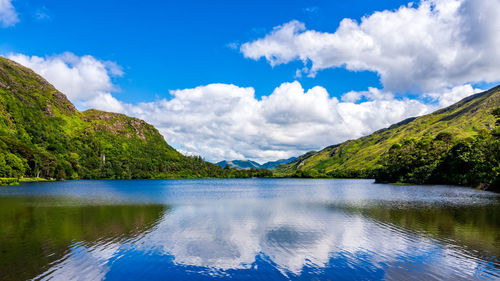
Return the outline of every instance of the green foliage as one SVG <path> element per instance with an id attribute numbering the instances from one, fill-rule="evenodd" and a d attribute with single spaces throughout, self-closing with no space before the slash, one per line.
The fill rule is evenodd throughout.
<path id="1" fill-rule="evenodd" d="M 4 151 L 0 156 L 0 174 L 4 177 L 8 177 L 17 178 L 21 177 L 25 174 L 26 168 L 26 160 L 14 154 Z"/>
<path id="2" fill-rule="evenodd" d="M 500 137 L 500 106 L 492 111 L 492 115 L 494 115 L 496 119 L 496 127 L 493 131 L 492 134 L 496 137 Z"/>
<path id="3" fill-rule="evenodd" d="M 234 169 L 225 170 L 221 167 L 207 162 L 200 157 L 186 157 L 167 144 L 163 138 L 154 127 L 141 120 L 123 115 L 95 110 L 77 111 L 67 98 L 34 72 L 0 56 L 0 177 L 8 178 L 37 177 L 55 179 L 132 179 L 155 178 L 209 178 L 232 177 L 252 177 L 271 176 L 271 172 L 258 170 L 238 171 Z"/>
<path id="4" fill-rule="evenodd" d="M 320 170 L 311 169 L 307 170 L 298 170 L 293 174 L 289 177 L 298 178 L 370 178 L 372 174 L 372 170 L 335 170 L 327 172 L 324 170 Z"/>
<path id="5" fill-rule="evenodd" d="M 495 133 L 496 129 L 489 131 L 482 131 L 476 136 L 463 139 L 456 139 L 450 134 L 440 134 L 433 139 L 423 139 L 417 140 L 411 139 L 405 140 L 399 144 L 393 145 L 379 163 L 383 166 L 377 171 L 376 180 L 380 182 L 395 182 L 425 184 L 429 183 L 446 184 L 455 184 L 488 187 L 494 190 L 498 190 L 498 180 L 500 176 L 500 140 Z M 499 121 L 500 117 L 500 107 L 492 112 Z"/>
<path id="6" fill-rule="evenodd" d="M 0 178 L 0 186 L 11 185 L 15 185 L 19 184 L 19 180 L 16 178 Z"/>
<path id="7" fill-rule="evenodd" d="M 417 143 L 408 143 L 406 149 L 415 147 L 416 151 L 426 150 L 426 146 L 449 143 L 452 137 L 455 141 L 475 137 L 486 130 L 495 136 L 500 137 L 500 126 L 492 130 L 498 122 L 495 117 L 500 115 L 500 87 L 496 87 L 488 91 L 471 96 L 453 105 L 424 116 L 408 119 L 364 137 L 327 147 L 320 151 L 312 151 L 301 156 L 288 164 L 280 165 L 273 171 L 276 176 L 303 176 L 307 177 L 316 175 L 318 173 L 320 177 L 373 177 L 375 172 L 380 168 L 381 158 L 395 145 L 400 145 L 412 139 Z M 420 178 L 420 174 L 427 175 L 426 169 L 432 169 L 433 163 L 421 159 L 417 159 L 423 166 L 414 172 L 413 178 Z M 414 156 L 426 157 L 415 152 Z M 427 139 L 427 142 L 418 142 L 423 139 Z M 436 142 L 431 141 L 436 138 Z M 432 154 L 438 152 L 428 152 Z M 437 147 L 438 150 L 443 148 Z"/>

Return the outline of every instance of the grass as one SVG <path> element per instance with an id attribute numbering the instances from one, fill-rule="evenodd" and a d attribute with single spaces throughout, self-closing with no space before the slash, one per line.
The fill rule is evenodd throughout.
<path id="1" fill-rule="evenodd" d="M 21 183 L 36 182 L 50 181 L 50 180 L 42 178 L 32 177 L 24 177 L 22 178 L 0 178 L 0 186 L 15 185 L 17 185 Z"/>
<path id="2" fill-rule="evenodd" d="M 491 114 L 492 110 L 500 105 L 500 86 L 488 91 L 465 99 L 449 107 L 424 116 L 419 117 L 407 122 L 396 124 L 386 129 L 377 131 L 370 135 L 354 140 L 350 140 L 333 147 L 328 147 L 320 151 L 310 153 L 301 157 L 287 165 L 283 165 L 274 170 L 276 176 L 288 176 L 293 174 L 297 171 L 304 171 L 308 172 L 315 171 L 326 173 L 336 171 L 372 169 L 376 167 L 381 156 L 388 151 L 391 146 L 405 139 L 412 138 L 418 139 L 427 138 L 433 138 L 441 132 L 447 132 L 453 134 L 455 138 L 462 139 L 475 136 L 481 130 L 489 130 L 494 127 L 495 119 Z"/>

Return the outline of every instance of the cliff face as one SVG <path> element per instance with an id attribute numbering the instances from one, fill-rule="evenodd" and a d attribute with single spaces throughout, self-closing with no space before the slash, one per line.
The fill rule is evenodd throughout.
<path id="1" fill-rule="evenodd" d="M 141 120 L 116 113 L 110 113 L 96 110 L 78 111 L 67 98 L 44 79 L 31 70 L 0 56 L 0 177 L 36 176 L 50 178 L 78 179 L 83 178 L 159 178 L 182 177 L 215 177 L 221 174 L 221 168 L 198 158 L 184 156 L 170 146 L 153 126 Z"/>

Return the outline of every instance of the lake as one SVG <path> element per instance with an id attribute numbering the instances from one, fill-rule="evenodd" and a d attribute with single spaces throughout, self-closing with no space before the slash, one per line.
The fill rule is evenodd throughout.
<path id="1" fill-rule="evenodd" d="M 500 198 L 497 194 L 460 187 L 442 186 L 410 186 L 375 184 L 371 180 L 305 179 L 251 179 L 215 180 L 120 180 L 74 181 L 35 183 L 0 188 L 0 280 L 213 280 L 500 280 Z"/>

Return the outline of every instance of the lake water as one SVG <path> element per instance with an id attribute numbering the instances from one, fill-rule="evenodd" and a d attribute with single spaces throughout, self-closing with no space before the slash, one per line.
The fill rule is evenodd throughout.
<path id="1" fill-rule="evenodd" d="M 404 186 L 375 184 L 369 180 L 255 179 L 236 180 L 148 180 L 74 181 L 28 184 L 10 187 L 0 187 L 0 280 L 165 280 L 474 280 L 500 280 L 500 201 L 497 194 L 465 188 L 444 186 Z"/>

